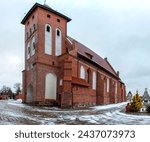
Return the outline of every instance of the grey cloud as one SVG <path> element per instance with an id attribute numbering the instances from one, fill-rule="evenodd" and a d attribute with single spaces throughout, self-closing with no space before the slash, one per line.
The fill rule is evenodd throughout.
<path id="1" fill-rule="evenodd" d="M 150 84 L 149 86 L 150 78 L 150 66 L 149 62 L 150 44 L 150 18 L 148 18 L 150 14 L 150 10 L 147 4 L 139 0 L 133 1 L 129 3 L 125 0 L 122 4 L 119 0 L 114 0 L 114 2 L 111 0 L 95 0 L 91 2 L 90 0 L 83 1 L 80 4 L 80 0 L 76 0 L 75 4 L 70 4 L 74 0 L 64 0 L 66 1 L 58 0 L 53 1 L 47 1 L 47 4 L 53 8 L 73 19 L 68 25 L 68 35 L 71 36 L 87 46 L 103 57 L 108 57 L 109 62 L 112 64 L 115 69 L 120 71 L 120 75 L 122 79 L 126 84 L 127 90 L 132 90 L 134 91 L 138 89 L 142 91 L 146 86 L 150 89 Z M 24 54 L 24 28 L 20 23 L 25 13 L 29 10 L 36 0 L 29 0 L 23 1 L 17 0 L 13 0 L 13 2 L 8 2 L 4 0 L 0 2 L 0 17 L 2 17 L 0 25 L 2 28 L 0 32 L 1 37 L 0 40 L 0 65 L 7 66 L 3 65 L 3 60 L 6 60 L 6 64 L 8 63 L 7 60 L 6 55 L 13 55 L 17 56 L 20 60 L 20 62 L 11 72 L 9 68 L 4 67 L 3 71 L 4 72 L 0 71 L 0 85 L 5 84 L 9 86 L 16 82 L 21 82 L 21 71 L 23 70 Z M 43 3 L 43 0 L 40 0 L 36 2 Z M 13 67 L 10 63 L 8 66 Z M 12 74 L 14 76 L 11 78 Z"/>

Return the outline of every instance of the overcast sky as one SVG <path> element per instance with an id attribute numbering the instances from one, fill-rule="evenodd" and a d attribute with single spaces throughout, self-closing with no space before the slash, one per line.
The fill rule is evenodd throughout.
<path id="1" fill-rule="evenodd" d="M 97 53 L 102 57 L 108 57 L 109 62 L 110 62 L 116 71 L 119 70 L 121 79 L 125 82 L 127 91 L 131 90 L 134 94 L 138 90 L 142 95 L 145 88 L 148 88 L 149 92 L 150 92 L 150 24 L 150 0 L 47 0 L 47 5 L 56 10 L 71 18 L 73 20 L 68 23 L 68 35 L 74 38 L 90 48 Z M 14 83 L 18 82 L 22 82 L 22 71 L 24 68 L 24 26 L 20 24 L 21 21 L 30 8 L 37 2 L 43 4 L 45 0 L 14 0 L 8 1 L 4 0 L 0 0 L 0 59 L 0 86 L 5 85 L 13 87 Z"/>

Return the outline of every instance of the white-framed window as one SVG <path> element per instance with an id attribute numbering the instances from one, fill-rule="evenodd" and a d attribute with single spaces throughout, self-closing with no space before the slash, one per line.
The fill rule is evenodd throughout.
<path id="1" fill-rule="evenodd" d="M 81 66 L 80 69 L 80 77 L 81 79 L 85 79 L 85 70 L 83 66 Z"/>
<path id="2" fill-rule="evenodd" d="M 111 79 L 107 78 L 107 92 L 109 92 L 110 86 L 110 80 Z"/>
<path id="3" fill-rule="evenodd" d="M 92 89 L 96 90 L 96 72 L 94 70 L 93 75 L 93 80 Z"/>
<path id="4" fill-rule="evenodd" d="M 45 27 L 45 54 L 52 55 L 52 29 L 50 25 L 48 24 L 46 24 Z"/>
<path id="5" fill-rule="evenodd" d="M 55 55 L 58 56 L 62 54 L 62 33 L 60 29 L 56 28 L 55 35 Z"/>

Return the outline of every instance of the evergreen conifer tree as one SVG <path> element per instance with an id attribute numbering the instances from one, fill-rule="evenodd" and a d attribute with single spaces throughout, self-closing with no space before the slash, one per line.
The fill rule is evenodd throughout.
<path id="1" fill-rule="evenodd" d="M 133 112 L 139 112 L 142 107 L 142 99 L 138 93 L 138 91 L 134 96 L 130 104 L 130 111 Z"/>

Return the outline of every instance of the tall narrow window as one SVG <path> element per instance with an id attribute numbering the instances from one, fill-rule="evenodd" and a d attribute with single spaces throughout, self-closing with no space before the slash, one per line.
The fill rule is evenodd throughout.
<path id="1" fill-rule="evenodd" d="M 110 81 L 107 77 L 107 92 L 109 92 L 110 86 Z"/>
<path id="2" fill-rule="evenodd" d="M 30 37 L 32 34 L 32 28 L 30 28 Z"/>
<path id="3" fill-rule="evenodd" d="M 27 31 L 26 36 L 26 40 L 27 40 L 29 36 Z"/>
<path id="4" fill-rule="evenodd" d="M 80 71 L 80 77 L 81 79 L 85 79 L 85 70 L 83 66 L 81 66 Z"/>
<path id="5" fill-rule="evenodd" d="M 63 85 L 63 81 L 64 80 L 60 79 L 60 84 L 58 85 L 62 86 Z"/>
<path id="6" fill-rule="evenodd" d="M 46 29 L 48 33 L 49 31 L 50 33 L 50 26 L 45 27 L 48 29 Z"/>
<path id="7" fill-rule="evenodd" d="M 118 89 L 117 85 L 117 81 L 115 84 L 115 94 L 117 94 L 117 89 Z"/>
<path id="8" fill-rule="evenodd" d="M 96 90 L 96 72 L 94 70 L 93 75 L 93 80 L 92 89 Z"/>
<path id="9" fill-rule="evenodd" d="M 89 80 L 90 76 L 89 73 L 90 75 L 89 70 L 89 68 L 86 72 L 86 80 L 89 84 L 90 80 L 90 78 Z"/>
<path id="10" fill-rule="evenodd" d="M 57 36 L 60 36 L 60 32 L 61 31 L 57 30 Z"/>
<path id="11" fill-rule="evenodd" d="M 36 24 L 34 24 L 33 26 L 34 32 L 36 29 Z"/>
<path id="12" fill-rule="evenodd" d="M 56 100 L 57 88 L 57 76 L 55 74 L 49 73 L 48 73 L 45 78 L 45 99 L 47 99 Z"/>
<path id="13" fill-rule="evenodd" d="M 48 24 L 46 24 L 45 27 L 45 54 L 53 55 L 52 54 L 52 33 L 51 30 L 52 32 L 51 28 L 52 29 L 50 25 Z"/>
<path id="14" fill-rule="evenodd" d="M 56 46 L 55 51 L 55 55 L 58 56 L 62 54 L 62 34 L 61 30 L 57 28 L 56 31 L 55 44 L 56 45 L 55 48 Z"/>
<path id="15" fill-rule="evenodd" d="M 106 92 L 106 80 L 104 80 L 104 89 L 103 87 L 104 91 L 105 92 L 103 92 L 105 96 Z"/>
<path id="16" fill-rule="evenodd" d="M 30 41 L 27 45 L 27 51 L 26 49 L 27 53 L 26 51 L 27 59 L 31 58 L 30 57 Z"/>
<path id="17" fill-rule="evenodd" d="M 33 37 L 31 43 L 31 55 L 32 57 L 35 53 L 35 37 Z"/>

